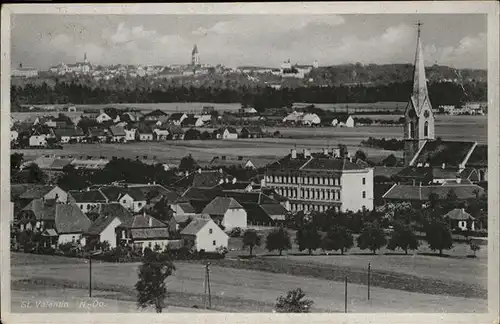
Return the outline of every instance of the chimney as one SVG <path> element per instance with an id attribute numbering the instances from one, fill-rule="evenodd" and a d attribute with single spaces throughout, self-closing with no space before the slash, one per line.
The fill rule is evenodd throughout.
<path id="1" fill-rule="evenodd" d="M 294 148 L 295 149 L 291 149 L 291 157 L 292 159 L 296 159 L 297 157 L 297 150 Z"/>

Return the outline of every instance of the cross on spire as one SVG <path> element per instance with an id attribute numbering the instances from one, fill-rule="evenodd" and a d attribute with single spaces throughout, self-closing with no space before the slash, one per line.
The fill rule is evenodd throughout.
<path id="1" fill-rule="evenodd" d="M 420 37 L 421 26 L 423 25 L 419 19 L 418 22 L 417 21 L 416 25 L 418 29 L 417 32 L 418 30 L 418 37 Z"/>

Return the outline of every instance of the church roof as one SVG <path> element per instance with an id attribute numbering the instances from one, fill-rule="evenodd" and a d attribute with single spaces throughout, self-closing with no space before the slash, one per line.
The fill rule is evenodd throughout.
<path id="1" fill-rule="evenodd" d="M 427 141 L 415 159 L 413 165 L 429 163 L 430 166 L 441 167 L 444 163 L 446 167 L 459 167 L 465 160 L 469 154 L 470 151 L 474 148 L 475 142 L 455 141 L 444 141 L 439 139 L 434 141 Z"/>

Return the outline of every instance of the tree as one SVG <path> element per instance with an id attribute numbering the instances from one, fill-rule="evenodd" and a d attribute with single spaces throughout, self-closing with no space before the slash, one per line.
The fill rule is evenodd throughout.
<path id="1" fill-rule="evenodd" d="M 441 257 L 443 249 L 448 249 L 452 248 L 453 244 L 451 232 L 449 228 L 448 224 L 443 221 L 438 219 L 433 219 L 426 227 L 426 241 L 428 242 L 429 246 L 433 251 L 438 250 Z"/>
<path id="2" fill-rule="evenodd" d="M 275 229 L 268 234 L 266 241 L 266 249 L 269 251 L 278 250 L 281 257 L 282 251 L 291 249 L 291 240 L 288 231 L 282 227 L 278 228 L 280 229 Z"/>
<path id="3" fill-rule="evenodd" d="M 255 230 L 250 229 L 244 232 L 242 240 L 243 244 L 243 248 L 249 247 L 249 251 L 251 257 L 254 246 L 260 246 L 261 244 L 261 238 Z"/>
<path id="4" fill-rule="evenodd" d="M 473 242 L 470 243 L 470 248 L 473 252 L 473 256 L 476 257 L 476 252 L 480 250 L 480 246 L 477 244 Z"/>
<path id="5" fill-rule="evenodd" d="M 396 248 L 400 248 L 405 251 L 405 254 L 408 254 L 408 250 L 415 250 L 418 248 L 419 244 L 418 240 L 411 226 L 407 224 L 397 223 L 394 227 L 394 231 L 393 231 L 387 247 L 391 250 L 395 250 Z"/>
<path id="6" fill-rule="evenodd" d="M 296 242 L 299 246 L 299 251 L 308 250 L 309 255 L 312 255 L 312 250 L 317 250 L 320 246 L 321 240 L 321 236 L 316 228 L 313 224 L 309 223 L 304 226 L 296 232 Z"/>
<path id="7" fill-rule="evenodd" d="M 383 165 L 389 167 L 395 167 L 397 164 L 397 158 L 392 154 L 391 154 L 382 161 Z"/>
<path id="8" fill-rule="evenodd" d="M 343 255 L 345 251 L 353 247 L 353 238 L 352 234 L 346 227 L 337 225 L 333 228 L 327 232 L 326 236 L 323 239 L 321 243 L 321 248 L 326 251 L 335 250 L 335 251 L 340 250 L 342 255 Z"/>
<path id="9" fill-rule="evenodd" d="M 144 252 L 143 263 L 139 268 L 138 281 L 135 285 L 135 287 L 138 293 L 137 298 L 137 305 L 141 308 L 145 308 L 151 305 L 155 306 L 156 312 L 161 313 L 164 306 L 164 300 L 167 294 L 167 287 L 165 282 L 166 278 L 172 274 L 175 269 L 174 265 L 166 253 L 158 253 L 147 248 Z"/>
<path id="10" fill-rule="evenodd" d="M 190 153 L 189 155 L 182 158 L 178 167 L 180 171 L 191 171 L 197 168 L 198 166 L 198 165 L 191 155 Z"/>
<path id="11" fill-rule="evenodd" d="M 21 153 L 12 153 L 10 157 L 10 161 L 11 165 L 10 166 L 11 170 L 16 171 L 18 171 L 20 168 L 24 160 L 24 155 Z"/>
<path id="12" fill-rule="evenodd" d="M 367 161 L 367 156 L 365 152 L 361 150 L 357 150 L 355 154 L 355 160 L 358 160 Z"/>
<path id="13" fill-rule="evenodd" d="M 363 250 L 367 249 L 371 250 L 375 255 L 377 250 L 386 245 L 386 240 L 384 231 L 379 225 L 377 221 L 372 223 L 368 223 L 363 227 L 361 232 L 357 239 L 357 244 L 359 248 Z"/>
<path id="14" fill-rule="evenodd" d="M 41 184 L 45 183 L 46 174 L 45 176 L 45 174 L 36 163 L 32 163 L 26 167 L 26 182 L 29 183 L 34 183 Z"/>
<path id="15" fill-rule="evenodd" d="M 304 299 L 305 295 L 301 288 L 298 288 L 293 290 L 288 291 L 286 296 L 280 296 L 277 300 L 277 302 L 275 306 L 275 310 L 280 313 L 309 313 L 312 305 L 313 305 L 313 301 L 308 299 Z"/>
<path id="16" fill-rule="evenodd" d="M 200 139 L 200 136 L 201 134 L 199 130 L 193 128 L 189 128 L 185 133 L 184 138 L 186 140 L 196 140 Z"/>

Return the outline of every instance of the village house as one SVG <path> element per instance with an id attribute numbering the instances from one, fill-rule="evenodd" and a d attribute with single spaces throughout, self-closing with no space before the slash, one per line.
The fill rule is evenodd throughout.
<path id="1" fill-rule="evenodd" d="M 224 227 L 225 229 L 229 230 L 235 227 L 246 228 L 247 224 L 247 213 L 243 208 L 235 199 L 226 197 L 216 197 L 203 209 L 202 214 L 209 215 L 215 222 L 217 224 Z"/>
<path id="2" fill-rule="evenodd" d="M 18 140 L 19 136 L 19 132 L 17 130 L 13 129 L 11 129 L 10 132 L 10 142 L 14 142 Z"/>
<path id="3" fill-rule="evenodd" d="M 136 140 L 137 136 L 137 129 L 133 126 L 125 126 L 124 129 L 126 135 L 125 138 L 127 142 L 132 142 Z"/>
<path id="4" fill-rule="evenodd" d="M 87 136 L 88 140 L 95 142 L 104 142 L 106 141 L 108 137 L 112 137 L 108 130 L 103 128 L 97 127 L 93 127 L 88 129 L 88 133 Z"/>
<path id="5" fill-rule="evenodd" d="M 113 202 L 111 203 L 103 203 L 96 206 L 88 213 L 88 217 L 93 221 L 91 226 L 84 235 L 87 237 L 87 244 L 101 243 L 107 241 L 112 249 L 117 246 L 116 228 L 133 217 L 131 212 L 118 203 Z"/>
<path id="6" fill-rule="evenodd" d="M 204 124 L 204 122 L 202 118 L 194 117 L 196 116 L 191 115 L 186 118 L 181 122 L 181 126 L 184 127 L 202 127 Z"/>
<path id="7" fill-rule="evenodd" d="M 40 133 L 35 131 L 35 132 L 32 133 L 29 138 L 29 146 L 32 147 L 44 147 L 47 145 L 47 141 L 48 135 L 46 134 Z"/>
<path id="8" fill-rule="evenodd" d="M 317 114 L 313 113 L 307 113 L 299 117 L 298 118 L 298 122 L 302 123 L 303 125 L 308 126 L 318 125 L 321 123 L 321 119 Z"/>
<path id="9" fill-rule="evenodd" d="M 99 170 L 104 168 L 109 162 L 109 160 L 104 158 L 90 158 L 78 157 L 80 158 L 75 158 L 71 163 L 74 167 L 75 169 L 90 170 Z"/>
<path id="10" fill-rule="evenodd" d="M 221 128 L 217 130 L 216 134 L 216 138 L 219 139 L 227 140 L 230 139 L 237 139 L 238 137 L 238 133 L 235 128 L 231 127 L 224 127 L 226 128 Z"/>
<path id="11" fill-rule="evenodd" d="M 344 115 L 335 116 L 332 120 L 332 124 L 331 125 L 335 127 L 354 127 L 355 125 L 354 118 L 353 120 L 352 116 L 346 114 Z"/>
<path id="12" fill-rule="evenodd" d="M 243 127 L 241 131 L 240 132 L 240 137 L 243 138 L 260 138 L 264 137 L 264 134 L 261 128 L 257 126 L 252 127 L 248 126 L 250 127 Z"/>
<path id="13" fill-rule="evenodd" d="M 103 112 L 96 117 L 97 122 L 101 124 L 105 122 L 113 121 L 113 120 L 109 115 L 104 112 Z"/>
<path id="14" fill-rule="evenodd" d="M 170 240 L 170 233 L 167 225 L 147 214 L 143 213 L 143 214 L 134 216 L 126 220 L 115 228 L 117 245 L 128 245 L 138 249 L 144 250 L 146 248 L 154 249 L 157 245 L 162 250 L 170 246 L 171 243 L 177 243 Z"/>
<path id="15" fill-rule="evenodd" d="M 145 196 L 141 190 L 137 188 L 123 188 L 120 195 L 118 199 L 119 203 L 126 208 L 134 212 L 139 212 L 146 204 L 147 200 Z"/>
<path id="16" fill-rule="evenodd" d="M 109 129 L 111 137 L 111 141 L 117 143 L 125 143 L 126 141 L 126 135 L 125 131 L 123 127 L 111 126 L 110 125 Z"/>
<path id="17" fill-rule="evenodd" d="M 153 130 L 154 135 L 157 141 L 161 141 L 169 139 L 168 138 L 169 133 L 168 129 L 168 125 L 159 125 L 161 126 L 155 125 L 154 129 Z"/>
<path id="18" fill-rule="evenodd" d="M 153 135 L 154 133 L 149 126 L 143 123 L 139 123 L 137 126 L 137 130 L 136 135 L 139 141 L 153 141 L 154 136 Z"/>
<path id="19" fill-rule="evenodd" d="M 76 142 L 81 142 L 84 137 L 84 135 L 83 131 L 79 128 L 56 128 L 54 131 L 55 135 L 59 142 L 64 143 L 68 143 L 73 141 Z"/>
<path id="20" fill-rule="evenodd" d="M 73 201 L 77 204 L 84 213 L 88 213 L 94 208 L 104 203 L 107 203 L 108 201 L 107 197 L 99 190 L 94 190 L 86 189 L 88 190 L 77 191 L 73 190 L 68 192 L 71 196 Z"/>
<path id="21" fill-rule="evenodd" d="M 183 130 L 180 126 L 174 125 L 168 125 L 167 128 L 168 133 L 167 138 L 167 139 L 176 140 L 183 140 L 185 134 Z"/>
<path id="22" fill-rule="evenodd" d="M 457 208 L 452 210 L 443 216 L 444 220 L 448 221 L 452 229 L 456 229 L 457 228 L 463 231 L 470 230 L 475 231 L 475 218 L 468 213 L 462 208 Z"/>
<path id="23" fill-rule="evenodd" d="M 18 217 L 19 221 L 19 227 L 21 231 L 28 230 L 41 232 L 42 236 L 46 238 L 48 245 L 54 247 L 57 245 L 70 242 L 84 246 L 85 242 L 83 235 L 91 225 L 91 222 L 75 203 L 59 203 L 54 200 L 33 199 L 26 207 L 24 207 Z"/>
<path id="24" fill-rule="evenodd" d="M 421 205 L 429 201 L 431 193 L 435 195 L 438 200 L 446 200 L 449 193 L 453 192 L 457 195 L 457 200 L 462 201 L 468 201 L 476 199 L 484 195 L 485 193 L 484 189 L 477 185 L 464 183 L 466 184 L 452 184 L 442 183 L 444 184 L 432 185 L 419 185 L 395 184 L 381 197 L 386 201 L 406 201 Z"/>
<path id="25" fill-rule="evenodd" d="M 298 122 L 302 120 L 302 116 L 305 115 L 301 112 L 293 111 L 285 117 L 283 119 L 283 123 L 288 123 L 297 124 Z"/>
<path id="26" fill-rule="evenodd" d="M 191 249 L 196 251 L 215 252 L 222 248 L 227 249 L 229 237 L 209 216 L 192 220 L 181 232 L 181 236 L 184 241 L 184 245 Z"/>
<path id="27" fill-rule="evenodd" d="M 30 201 L 35 199 L 50 200 L 54 200 L 58 202 L 65 203 L 68 201 L 68 193 L 64 190 L 57 186 L 49 185 L 34 185 L 18 197 L 19 199 L 27 204 Z"/>
<path id="28" fill-rule="evenodd" d="M 169 123 L 173 125 L 180 126 L 181 126 L 182 123 L 184 119 L 188 118 L 187 114 L 183 113 L 174 113 L 172 114 L 171 114 L 168 120 Z"/>

